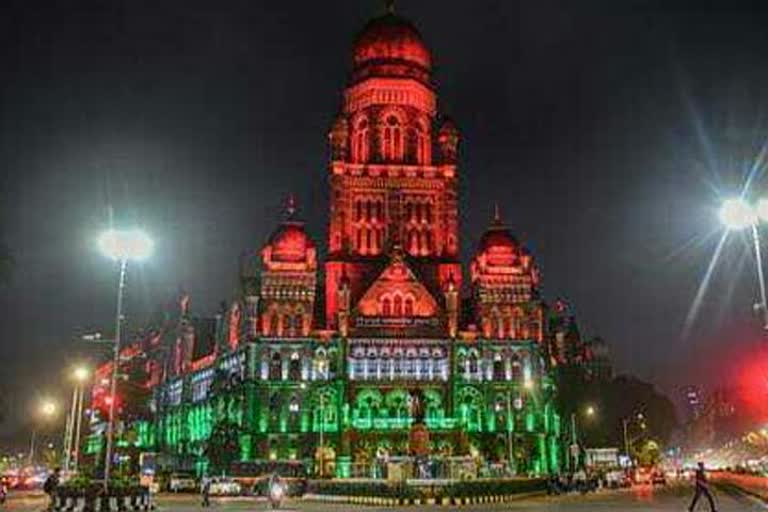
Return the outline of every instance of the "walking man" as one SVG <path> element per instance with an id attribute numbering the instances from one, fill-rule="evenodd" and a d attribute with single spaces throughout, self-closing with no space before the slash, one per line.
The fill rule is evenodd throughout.
<path id="1" fill-rule="evenodd" d="M 49 496 L 49 501 L 48 510 L 53 510 L 55 505 L 55 497 L 57 489 L 60 483 L 60 468 L 56 467 L 53 472 L 49 475 L 44 483 L 43 489 L 45 493 Z"/>
<path id="2" fill-rule="evenodd" d="M 693 512 L 696 506 L 698 501 L 703 494 L 706 497 L 709 503 L 711 512 L 717 512 L 713 498 L 711 494 L 705 472 L 704 463 L 699 461 L 695 476 L 695 493 L 692 501 L 689 507 L 689 511 Z"/>

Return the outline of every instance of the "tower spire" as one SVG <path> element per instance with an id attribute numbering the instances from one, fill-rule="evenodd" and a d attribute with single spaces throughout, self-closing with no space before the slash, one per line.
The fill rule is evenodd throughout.
<path id="1" fill-rule="evenodd" d="M 285 208 L 286 216 L 289 220 L 293 218 L 295 214 L 296 210 L 296 202 L 295 197 L 293 193 L 290 193 L 287 198 Z"/>
<path id="2" fill-rule="evenodd" d="M 500 209 L 498 201 L 497 201 L 495 202 L 494 203 L 494 213 L 493 222 L 496 224 L 501 224 L 501 218 Z"/>
<path id="3" fill-rule="evenodd" d="M 392 14 L 394 14 L 395 10 L 395 0 L 385 0 L 385 6 L 387 13 Z"/>

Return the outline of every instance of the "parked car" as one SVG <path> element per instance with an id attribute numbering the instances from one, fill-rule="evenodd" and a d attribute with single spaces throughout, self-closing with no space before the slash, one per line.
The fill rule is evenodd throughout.
<path id="1" fill-rule="evenodd" d="M 189 474 L 179 473 L 174 473 L 170 475 L 168 486 L 168 490 L 175 493 L 182 492 L 197 492 L 197 483 L 195 477 Z"/>
<path id="2" fill-rule="evenodd" d="M 215 477 L 211 481 L 209 491 L 211 496 L 236 496 L 241 494 L 242 488 L 238 482 L 230 478 L 224 477 Z"/>

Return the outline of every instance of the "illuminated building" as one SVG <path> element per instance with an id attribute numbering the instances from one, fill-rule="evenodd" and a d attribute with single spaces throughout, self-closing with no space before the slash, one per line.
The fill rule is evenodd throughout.
<path id="1" fill-rule="evenodd" d="M 466 283 L 459 255 L 458 148 L 460 135 L 455 123 L 438 116 L 435 88 L 431 78 L 431 55 L 414 25 L 391 12 L 370 21 L 355 40 L 351 72 L 340 110 L 329 131 L 327 258 L 319 262 L 317 246 L 304 227 L 293 201 L 289 201 L 285 217 L 262 249 L 245 257 L 241 267 L 242 294 L 221 310 L 212 326 L 190 315 L 186 297 L 178 303 L 173 321 L 147 329 L 159 340 L 148 354 L 148 386 L 154 390 L 154 446 L 176 467 L 206 467 L 206 442 L 218 421 L 237 424 L 241 467 L 279 461 L 315 464 L 321 442 L 325 447 L 322 471 L 348 477 L 377 458 L 410 454 L 409 435 L 419 409 L 428 432 L 428 453 L 434 456 L 475 454 L 489 461 L 507 462 L 519 474 L 556 472 L 560 462 L 560 419 L 553 407 L 554 390 L 545 353 L 545 306 L 539 295 L 540 275 L 533 255 L 510 233 L 497 209 L 469 264 Z"/>

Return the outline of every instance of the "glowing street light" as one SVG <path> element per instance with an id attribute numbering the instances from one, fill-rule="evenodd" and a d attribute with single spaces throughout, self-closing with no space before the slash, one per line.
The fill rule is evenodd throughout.
<path id="1" fill-rule="evenodd" d="M 49 399 L 44 399 L 38 406 L 38 415 L 44 419 L 49 420 L 55 416 L 58 410 L 57 404 L 53 401 Z M 29 466 L 33 464 L 35 452 L 35 446 L 37 434 L 37 428 L 33 428 L 31 435 L 29 457 Z"/>
<path id="2" fill-rule="evenodd" d="M 146 233 L 139 229 L 125 230 L 118 230 L 110 229 L 101 234 L 98 240 L 98 246 L 102 253 L 114 260 L 119 262 L 120 266 L 117 296 L 116 321 L 111 380 L 109 397 L 114 397 L 116 393 L 116 386 L 120 356 L 120 350 L 123 296 L 127 266 L 129 260 L 137 261 L 145 259 L 151 255 L 154 247 L 154 242 Z M 112 462 L 112 457 L 115 417 L 115 399 L 110 399 L 105 456 L 104 487 L 108 487 Z"/>
<path id="3" fill-rule="evenodd" d="M 117 230 L 111 229 L 106 231 L 99 237 L 98 242 L 99 248 L 103 254 L 117 261 L 134 260 L 136 261 L 145 259 L 151 255 L 154 247 L 154 243 L 146 233 L 138 229 L 130 230 Z"/>
<path id="4" fill-rule="evenodd" d="M 732 230 L 741 230 L 747 228 L 756 224 L 758 220 L 758 214 L 755 209 L 744 200 L 739 198 L 731 198 L 723 202 L 720 211 L 720 220 L 727 229 Z M 768 208 L 765 211 L 768 213 Z M 768 207 L 768 204 L 764 205 Z"/>
<path id="5" fill-rule="evenodd" d="M 756 309 L 761 309 L 763 313 L 763 328 L 768 331 L 768 301 L 766 297 L 766 288 L 762 263 L 758 226 L 759 220 L 768 221 L 768 200 L 764 199 L 759 200 L 755 208 L 742 198 L 731 198 L 724 201 L 720 210 L 720 220 L 729 231 L 740 230 L 750 228 L 753 240 L 757 270 L 758 283 L 760 292 L 760 304 L 756 305 Z"/>
<path id="6" fill-rule="evenodd" d="M 586 416 L 591 418 L 595 416 L 597 412 L 596 408 L 594 406 L 590 405 L 586 407 L 585 412 Z"/>

